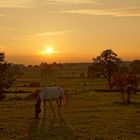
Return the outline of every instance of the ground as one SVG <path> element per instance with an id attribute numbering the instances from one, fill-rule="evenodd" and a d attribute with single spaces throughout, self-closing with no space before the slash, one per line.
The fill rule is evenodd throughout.
<path id="1" fill-rule="evenodd" d="M 0 139 L 3 140 L 139 140 L 140 138 L 140 95 L 138 94 L 133 97 L 132 96 L 133 102 L 131 105 L 121 103 L 121 99 L 119 93 L 100 93 L 90 92 L 74 95 L 69 96 L 69 99 L 66 104 L 62 106 L 61 117 L 54 117 L 49 105 L 47 105 L 47 114 L 44 118 L 42 109 L 41 115 L 39 119 L 34 119 L 34 100 L 9 100 L 0 102 L 0 109 L 1 113 L 0 118 Z M 56 113 L 58 108 L 55 108 Z"/>
<path id="2" fill-rule="evenodd" d="M 88 79 L 84 77 L 78 77 L 82 73 L 86 73 L 89 64 L 65 64 L 62 69 L 57 69 L 54 75 L 48 75 L 41 77 L 39 69 L 31 69 L 23 70 L 23 74 L 15 81 L 14 86 L 9 89 L 9 91 L 14 93 L 6 94 L 7 96 L 5 100 L 0 102 L 0 140 L 140 140 L 140 93 L 132 96 L 132 104 L 125 104 L 121 103 L 122 99 L 121 98 L 120 93 L 112 92 L 105 92 L 108 88 L 108 84 L 104 79 L 100 78 Z M 43 117 L 43 105 L 42 107 L 42 111 L 39 119 L 34 119 L 34 106 L 35 100 L 25 100 L 25 97 L 34 92 L 38 87 L 31 87 L 28 85 L 32 82 L 39 82 L 41 85 L 40 89 L 45 86 L 56 85 L 56 84 L 62 86 L 67 92 L 69 98 L 66 104 L 62 106 L 61 117 L 54 117 L 49 105 L 47 105 L 47 116 Z M 55 103 L 55 110 L 57 113 L 57 108 Z"/>

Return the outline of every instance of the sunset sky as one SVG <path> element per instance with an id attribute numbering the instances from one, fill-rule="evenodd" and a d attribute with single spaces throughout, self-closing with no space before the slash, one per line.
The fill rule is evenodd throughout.
<path id="1" fill-rule="evenodd" d="M 0 51 L 4 51 L 8 62 L 28 64 L 40 64 L 42 61 L 50 63 L 55 62 L 90 62 L 92 58 L 100 54 L 103 50 L 107 49 L 111 49 L 119 55 L 123 60 L 127 60 L 140 59 L 140 0 L 0 0 Z"/>

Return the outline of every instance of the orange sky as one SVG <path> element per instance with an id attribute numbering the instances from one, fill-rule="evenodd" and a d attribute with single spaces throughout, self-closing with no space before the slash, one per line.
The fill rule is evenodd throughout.
<path id="1" fill-rule="evenodd" d="M 140 32 L 140 0 L 111 0 L 107 1 L 103 0 L 39 0 L 0 0 L 0 50 L 6 52 L 6 57 L 8 62 L 28 64 L 39 64 L 43 61 L 50 63 L 55 62 L 90 62 L 92 58 L 100 54 L 103 50 L 107 49 L 111 49 L 119 55 L 122 59 L 127 60 L 140 59 L 140 38 L 139 40 Z M 52 48 L 55 53 L 49 54 L 46 53 L 45 55 L 41 53 L 49 47 Z"/>

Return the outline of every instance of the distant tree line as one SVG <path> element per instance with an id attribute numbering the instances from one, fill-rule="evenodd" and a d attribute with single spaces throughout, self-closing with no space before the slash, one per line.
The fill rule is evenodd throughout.
<path id="1" fill-rule="evenodd" d="M 41 64 L 39 65 L 30 65 L 26 66 L 24 65 L 20 65 L 18 66 L 22 69 L 20 70 L 25 72 L 26 71 L 36 71 L 40 72 L 40 75 L 43 76 L 54 75 L 57 70 L 59 69 L 63 69 L 63 64 L 62 63 L 58 63 L 54 62 L 51 64 L 46 63 L 48 62 L 41 62 Z"/>

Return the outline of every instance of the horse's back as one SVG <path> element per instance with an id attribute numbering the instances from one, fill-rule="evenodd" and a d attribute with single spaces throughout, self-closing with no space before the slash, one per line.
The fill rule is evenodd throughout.
<path id="1" fill-rule="evenodd" d="M 56 86 L 54 87 L 46 87 L 42 89 L 39 95 L 40 95 L 41 100 L 55 100 L 59 98 L 59 97 L 63 97 L 64 95 L 64 91 L 62 87 Z"/>
<path id="2" fill-rule="evenodd" d="M 62 87 L 58 86 L 57 87 L 58 91 L 59 89 L 60 96 L 62 96 L 63 98 L 64 94 L 64 89 Z"/>

